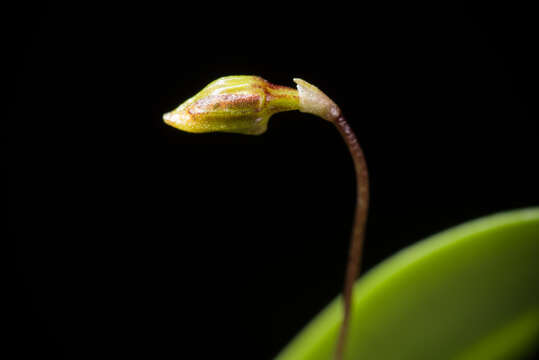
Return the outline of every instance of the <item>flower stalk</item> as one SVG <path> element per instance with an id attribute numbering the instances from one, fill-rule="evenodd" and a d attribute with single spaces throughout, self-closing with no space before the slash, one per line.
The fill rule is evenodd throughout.
<path id="1" fill-rule="evenodd" d="M 354 283 L 360 272 L 362 254 L 368 210 L 369 194 L 368 174 L 365 157 L 353 130 L 345 119 L 340 109 L 329 97 L 316 87 L 301 79 L 294 78 L 298 90 L 272 84 L 257 76 L 227 76 L 212 82 L 196 95 L 186 101 L 173 111 L 165 114 L 163 118 L 167 124 L 184 131 L 198 133 L 219 131 L 252 135 L 260 135 L 266 131 L 269 119 L 273 114 L 284 111 L 297 110 L 315 115 L 333 123 L 343 138 L 353 159 L 357 182 L 356 205 L 343 292 L 343 317 L 337 341 L 334 359 L 341 360 L 344 355 L 352 308 L 352 294 Z"/>

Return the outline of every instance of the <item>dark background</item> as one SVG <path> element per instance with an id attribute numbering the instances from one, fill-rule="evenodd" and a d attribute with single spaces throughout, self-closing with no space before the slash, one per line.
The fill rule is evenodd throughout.
<path id="1" fill-rule="evenodd" d="M 366 271 L 404 247 L 441 230 L 490 213 L 539 204 L 537 77 L 535 22 L 528 9 L 369 8 L 332 1 L 326 4 L 207 2 L 174 2 L 163 4 L 112 6 L 22 5 L 13 12 L 15 20 L 9 34 L 15 57 L 7 72 L 16 77 L 15 98 L 4 126 L 8 146 L 9 186 L 8 190 L 9 230 L 17 246 L 13 344 L 20 358 L 181 358 L 195 350 L 197 358 L 222 357 L 270 359 L 341 290 L 355 193 L 352 162 L 333 125 L 297 111 L 273 116 L 265 135 L 187 134 L 165 125 L 160 117 L 221 75 L 257 74 L 276 84 L 293 86 L 292 77 L 301 77 L 321 88 L 339 104 L 355 130 L 366 153 L 372 187 L 364 267 Z"/>

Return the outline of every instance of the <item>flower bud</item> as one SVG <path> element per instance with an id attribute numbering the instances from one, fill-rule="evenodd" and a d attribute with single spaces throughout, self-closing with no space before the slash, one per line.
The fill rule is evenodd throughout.
<path id="1" fill-rule="evenodd" d="M 298 91 L 289 87 L 273 85 L 262 78 L 257 76 L 227 76 L 213 81 L 196 95 L 186 101 L 177 108 L 163 116 L 164 121 L 169 125 L 184 131 L 196 133 L 211 132 L 217 131 L 235 133 L 256 135 L 265 133 L 270 116 L 278 112 L 299 109 Z"/>

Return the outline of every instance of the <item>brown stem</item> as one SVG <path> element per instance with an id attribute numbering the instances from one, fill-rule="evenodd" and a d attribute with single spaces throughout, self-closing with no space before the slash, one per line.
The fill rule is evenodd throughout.
<path id="1" fill-rule="evenodd" d="M 339 335 L 334 360 L 341 360 L 344 352 L 350 322 L 352 302 L 352 292 L 355 281 L 359 274 L 360 270 L 366 222 L 368 210 L 369 192 L 368 172 L 365 158 L 362 150 L 353 131 L 342 115 L 341 115 L 333 122 L 342 136 L 349 150 L 354 162 L 357 186 L 356 205 L 353 228 L 350 243 L 347 268 L 345 278 L 343 294 L 344 300 L 344 316 Z"/>

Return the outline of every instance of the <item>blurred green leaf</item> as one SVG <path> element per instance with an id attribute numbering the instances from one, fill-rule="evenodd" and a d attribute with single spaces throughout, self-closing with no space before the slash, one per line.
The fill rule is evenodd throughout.
<path id="1" fill-rule="evenodd" d="M 357 282 L 354 291 L 354 307 L 348 344 L 345 359 L 415 359 L 514 359 L 530 351 L 539 337 L 539 207 L 496 214 L 469 222 L 433 236 L 405 249 L 371 270 Z M 331 359 L 342 314 L 340 296 L 311 322 L 278 356 L 279 360 L 300 360 Z"/>

